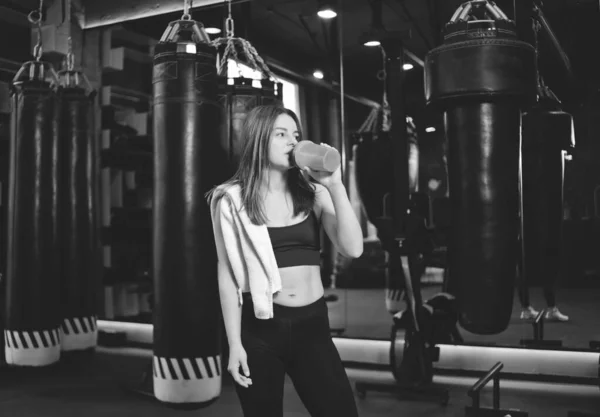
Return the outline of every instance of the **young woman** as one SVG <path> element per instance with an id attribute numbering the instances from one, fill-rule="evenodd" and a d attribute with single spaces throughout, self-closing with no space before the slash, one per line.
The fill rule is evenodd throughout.
<path id="1" fill-rule="evenodd" d="M 223 245 L 218 226 L 214 228 L 219 260 L 219 288 L 222 311 L 229 347 L 228 371 L 232 375 L 245 417 L 283 417 L 284 378 L 288 373 L 299 396 L 312 416 L 327 417 L 341 416 L 354 417 L 357 413 L 353 392 L 336 348 L 331 338 L 327 310 L 320 273 L 320 231 L 321 225 L 339 252 L 348 257 L 358 258 L 363 252 L 362 230 L 349 201 L 339 169 L 332 173 L 295 168 L 290 160 L 292 150 L 302 137 L 299 121 L 294 112 L 279 106 L 261 106 L 251 110 L 244 123 L 241 138 L 244 147 L 238 170 L 232 178 L 209 193 L 214 226 L 223 210 L 231 210 L 231 204 L 223 205 L 224 195 L 233 192 L 240 196 L 241 207 L 254 226 L 264 226 L 268 232 L 269 250 L 273 254 L 281 284 L 279 290 L 272 294 L 272 316 L 257 318 L 255 295 L 250 293 L 251 284 L 241 288 L 231 272 L 232 247 L 242 247 L 241 241 Z M 236 235 L 238 240 L 243 239 L 241 233 Z"/>

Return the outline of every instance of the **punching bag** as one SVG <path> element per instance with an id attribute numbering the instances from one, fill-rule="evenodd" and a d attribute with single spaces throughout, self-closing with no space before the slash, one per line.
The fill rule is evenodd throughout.
<path id="1" fill-rule="evenodd" d="M 393 159 L 391 138 L 389 132 L 380 132 L 376 134 L 370 133 L 361 133 L 357 140 L 355 165 L 356 163 L 356 178 L 359 194 L 368 219 L 378 230 L 378 236 L 381 241 L 384 250 L 389 251 L 396 246 L 394 233 L 391 227 L 393 201 L 392 193 L 394 189 L 393 182 Z M 416 192 L 418 188 L 419 150 L 416 133 L 409 125 L 413 123 L 407 119 L 408 153 L 408 189 L 411 194 Z"/>
<path id="2" fill-rule="evenodd" d="M 381 132 L 376 135 L 369 133 L 361 133 L 356 149 L 356 156 L 355 160 L 357 187 L 369 221 L 376 227 L 378 237 L 385 252 L 385 299 L 386 309 L 390 314 L 394 314 L 404 308 L 403 294 L 405 289 L 404 274 L 400 260 L 389 255 L 396 247 L 392 224 L 393 162 L 391 140 L 388 132 Z M 409 189 L 412 193 L 410 199 L 414 200 L 418 182 L 418 172 L 419 154 L 416 134 L 412 120 L 407 119 L 407 131 L 409 147 L 408 154 Z"/>
<path id="3" fill-rule="evenodd" d="M 556 102 L 543 100 L 523 114 L 522 143 L 522 179 L 522 228 L 523 269 L 525 284 L 555 284 L 561 269 L 561 242 L 562 238 L 564 161 L 563 150 L 569 149 L 573 144 L 573 123 L 571 115 L 560 110 Z"/>
<path id="4" fill-rule="evenodd" d="M 399 258 L 390 256 L 395 246 L 391 215 L 393 182 L 393 170 L 390 138 L 388 132 L 382 132 L 377 135 L 369 133 L 362 133 L 356 148 L 356 161 L 355 159 L 357 187 L 369 221 L 376 227 L 378 238 L 385 253 L 385 300 L 386 310 L 392 315 L 403 309 L 404 275 Z"/>
<path id="5" fill-rule="evenodd" d="M 5 354 L 7 364 L 22 366 L 45 366 L 57 362 L 60 357 L 60 327 L 62 320 L 60 310 L 59 243 L 57 237 L 59 207 L 57 193 L 60 159 L 57 150 L 60 107 L 56 92 L 57 76 L 49 63 L 33 61 L 24 64 L 14 78 L 12 85 L 13 93 L 12 97 L 13 109 L 11 131 L 9 180 L 6 297 Z"/>
<path id="6" fill-rule="evenodd" d="M 233 176 L 238 167 L 243 147 L 241 140 L 241 129 L 248 113 L 256 106 L 282 103 L 282 84 L 273 82 L 267 79 L 260 80 L 261 88 L 254 87 L 252 79 L 241 77 L 233 78 L 221 77 L 219 87 L 219 101 L 223 110 L 221 128 L 221 148 L 226 152 L 227 164 L 227 177 Z M 232 80 L 231 86 L 227 80 Z"/>
<path id="7" fill-rule="evenodd" d="M 476 334 L 498 334 L 506 329 L 511 317 L 518 251 L 519 209 L 518 182 L 521 121 L 520 106 L 536 98 L 536 70 L 535 52 L 532 46 L 517 39 L 515 25 L 491 2 L 471 1 L 462 5 L 445 28 L 443 44 L 428 53 L 425 64 L 425 88 L 427 105 L 434 105 L 443 112 L 446 137 L 449 143 L 448 162 L 452 225 L 449 238 L 448 261 L 451 280 L 456 280 L 456 296 L 459 308 L 459 322 L 464 329 Z"/>
<path id="8" fill-rule="evenodd" d="M 62 252 L 61 263 L 61 288 L 62 330 L 61 345 L 63 351 L 80 351 L 96 347 L 97 337 L 96 321 L 97 317 L 97 292 L 100 286 L 98 203 L 98 164 L 93 120 L 95 116 L 93 112 L 95 95 L 82 72 L 71 70 L 59 71 L 61 107 L 59 154 L 61 155 L 62 166 L 58 192 L 61 206 L 60 216 L 59 243 Z"/>
<path id="9" fill-rule="evenodd" d="M 153 139 L 154 143 L 153 270 L 155 303 L 154 312 L 154 345 L 153 372 L 154 394 L 158 400 L 172 405 L 189 408 L 200 407 L 217 398 L 221 391 L 220 318 L 217 272 L 217 259 L 209 208 L 203 195 L 223 178 L 218 174 L 222 166 L 215 158 L 219 132 L 221 110 L 218 105 L 218 85 L 216 69 L 216 52 L 209 44 L 209 39 L 201 24 L 191 20 L 178 20 L 170 23 L 155 49 L 153 65 Z"/>

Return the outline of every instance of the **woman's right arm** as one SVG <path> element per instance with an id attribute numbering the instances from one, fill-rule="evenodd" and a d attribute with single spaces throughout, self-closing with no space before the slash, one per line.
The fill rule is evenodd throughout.
<path id="1" fill-rule="evenodd" d="M 218 283 L 220 300 L 224 323 L 228 342 L 230 349 L 241 345 L 241 307 L 239 303 L 236 286 L 233 278 L 229 270 L 229 265 L 225 262 L 219 260 L 218 279 Z"/>
<path id="2" fill-rule="evenodd" d="M 247 362 L 247 355 L 241 341 L 241 315 L 242 310 L 238 298 L 236 286 L 231 275 L 223 271 L 222 263 L 219 261 L 219 270 L 218 279 L 220 299 L 225 329 L 229 347 L 229 357 L 228 370 L 235 381 L 243 387 L 247 387 L 252 384 L 249 368 Z M 242 367 L 243 375 L 239 372 Z"/>
<path id="3" fill-rule="evenodd" d="M 242 386 L 247 387 L 251 384 L 250 375 L 247 363 L 247 356 L 241 341 L 241 322 L 242 310 L 239 301 L 235 280 L 225 247 L 221 226 L 221 222 L 231 220 L 228 216 L 227 210 L 222 211 L 223 198 L 221 199 L 214 214 L 213 220 L 218 262 L 218 284 L 220 301 L 224 324 L 229 347 L 229 359 L 228 370 L 236 382 Z M 240 374 L 239 370 L 240 366 L 246 376 Z"/>

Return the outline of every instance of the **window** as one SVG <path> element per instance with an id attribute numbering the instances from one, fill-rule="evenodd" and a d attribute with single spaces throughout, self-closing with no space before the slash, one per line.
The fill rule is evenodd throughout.
<path id="1" fill-rule="evenodd" d="M 261 83 L 262 75 L 260 71 L 254 70 L 247 66 L 234 60 L 230 59 L 227 67 L 228 71 L 228 84 L 232 85 L 233 82 L 232 78 L 243 77 L 253 79 L 252 85 L 257 88 L 261 88 Z M 283 106 L 293 111 L 300 117 L 299 88 L 297 84 L 278 76 L 278 81 L 282 83 L 283 87 Z"/>

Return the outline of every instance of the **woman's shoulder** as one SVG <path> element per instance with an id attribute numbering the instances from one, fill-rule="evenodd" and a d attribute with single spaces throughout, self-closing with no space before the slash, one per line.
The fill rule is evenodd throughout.
<path id="1" fill-rule="evenodd" d="M 220 208 L 225 200 L 228 205 L 235 206 L 237 207 L 239 202 L 241 198 L 241 188 L 239 184 L 226 182 L 219 185 L 215 187 L 211 192 L 210 201 L 210 205 L 215 209 L 219 210 L 219 206 Z"/>
<path id="2" fill-rule="evenodd" d="M 211 190 L 207 193 L 207 197 L 208 201 L 211 206 L 219 206 L 224 197 L 229 197 L 229 200 L 235 200 L 236 196 L 240 196 L 240 185 L 226 182 L 216 186 Z"/>
<path id="3" fill-rule="evenodd" d="M 241 194 L 241 189 L 240 184 L 228 182 L 215 186 L 212 192 L 213 197 L 219 198 L 225 195 L 229 195 L 230 196 L 235 197 Z"/>
<path id="4" fill-rule="evenodd" d="M 217 192 L 221 194 L 230 193 L 238 193 L 242 190 L 241 189 L 240 185 L 236 183 L 226 182 L 215 187 L 215 192 Z"/>

